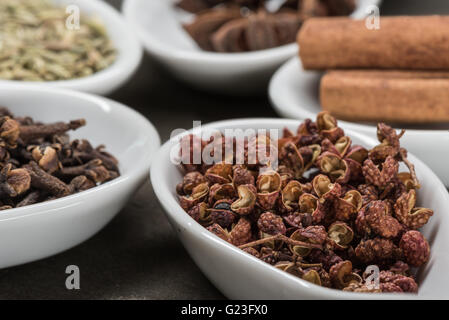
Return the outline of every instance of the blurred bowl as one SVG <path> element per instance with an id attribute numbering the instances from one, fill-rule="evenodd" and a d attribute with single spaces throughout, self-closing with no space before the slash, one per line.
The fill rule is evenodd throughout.
<path id="1" fill-rule="evenodd" d="M 176 0 L 125 0 L 122 8 L 125 18 L 141 40 L 146 50 L 160 61 L 178 78 L 196 87 L 220 93 L 235 94 L 248 94 L 264 92 L 270 77 L 277 68 L 288 59 L 297 54 L 297 45 L 294 43 L 275 48 L 257 51 L 241 53 L 220 53 L 204 51 L 199 48 L 194 41 L 182 27 L 182 22 L 186 13 L 174 6 Z M 380 4 L 381 0 L 359 0 L 357 8 L 351 16 L 355 18 L 363 18 L 368 14 L 366 10 L 367 6 Z"/>

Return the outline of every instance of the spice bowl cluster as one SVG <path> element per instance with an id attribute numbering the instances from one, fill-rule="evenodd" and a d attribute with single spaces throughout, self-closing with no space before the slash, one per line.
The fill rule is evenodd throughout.
<path id="1" fill-rule="evenodd" d="M 348 171 L 332 167 L 347 161 L 336 155 L 321 154 L 321 175 L 316 173 L 305 180 L 285 178 L 289 171 L 285 168 L 276 170 L 281 181 L 270 180 L 277 175 L 269 170 L 253 175 L 234 167 L 229 174 L 223 174 L 224 164 L 201 167 L 184 166 L 181 170 L 178 164 L 172 162 L 173 155 L 180 150 L 185 141 L 190 141 L 193 148 L 203 145 L 191 135 L 200 133 L 191 131 L 166 143 L 156 157 L 151 170 L 151 177 L 156 194 L 179 238 L 202 271 L 229 299 L 333 299 L 446 298 L 441 273 L 449 264 L 444 248 L 447 239 L 443 231 L 449 224 L 447 214 L 449 199 L 446 189 L 431 170 L 410 153 L 405 160 L 420 184 L 420 190 L 414 191 L 409 174 L 399 174 L 408 181 L 398 182 L 403 191 L 388 189 L 379 179 L 387 172 L 408 172 L 407 166 L 381 165 L 377 169 L 367 162 L 362 166 L 367 185 L 357 188 L 349 177 L 341 179 Z M 204 126 L 200 131 L 239 129 L 273 129 L 295 133 L 301 122 L 291 120 L 258 119 L 245 119 L 219 122 Z M 323 192 L 329 196 L 341 182 L 344 190 L 338 192 L 344 199 L 355 199 L 359 189 L 365 204 L 364 209 L 354 209 L 357 213 L 351 218 L 344 215 L 336 218 L 332 212 L 335 204 L 322 212 L 317 208 L 330 205 L 320 195 L 319 186 L 327 186 Z M 381 271 L 381 294 L 368 292 L 380 292 L 363 286 L 364 268 L 368 265 L 377 265 Z M 344 130 L 354 145 L 361 145 L 373 155 L 379 150 L 379 142 L 350 130 Z M 301 166 L 294 162 L 300 157 L 293 152 L 286 155 L 287 162 L 302 168 L 314 158 L 304 157 Z M 380 192 L 367 197 L 367 190 L 373 188 Z M 350 230 L 350 239 L 343 236 L 344 230 Z M 388 168 L 378 174 L 374 172 L 382 167 Z M 246 184 L 236 185 L 241 177 Z M 297 188 L 288 188 L 289 184 L 295 184 Z M 349 185 L 342 183 L 349 178 Z M 266 141 L 266 137 L 262 137 L 259 141 Z M 372 213 L 376 216 L 367 219 Z M 329 156 L 333 159 L 322 160 Z"/>
<path id="2" fill-rule="evenodd" d="M 72 91 L 12 84 L 8 85 L 2 84 L 0 105 L 8 107 L 1 110 L 2 160 L 4 164 L 1 174 L 2 178 L 0 229 L 0 268 L 21 264 L 43 258 L 71 248 L 89 238 L 101 229 L 119 212 L 146 177 L 152 157 L 161 143 L 154 127 L 143 116 L 123 105 L 106 99 Z"/>

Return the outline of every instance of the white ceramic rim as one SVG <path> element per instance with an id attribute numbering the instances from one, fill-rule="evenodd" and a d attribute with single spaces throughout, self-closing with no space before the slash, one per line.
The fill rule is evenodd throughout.
<path id="1" fill-rule="evenodd" d="M 33 91 L 63 94 L 69 97 L 75 97 L 79 99 L 87 100 L 101 106 L 106 104 L 107 108 L 116 109 L 123 113 L 129 113 L 133 115 L 137 121 L 141 122 L 145 129 L 151 142 L 151 147 L 146 150 L 142 150 L 142 157 L 144 162 L 150 166 L 155 155 L 160 146 L 161 141 L 158 132 L 150 121 L 138 112 L 118 102 L 98 96 L 86 93 L 74 91 L 66 89 L 27 85 L 17 84 L 2 85 L 2 90 L 6 89 L 20 91 Z M 147 176 L 147 167 L 140 167 L 134 166 L 127 173 L 123 173 L 115 179 L 85 191 L 53 200 L 30 205 L 24 207 L 5 210 L 0 213 L 0 222 L 7 220 L 26 218 L 27 216 L 39 214 L 47 214 L 48 210 L 41 210 L 45 208 L 57 210 L 72 203 L 81 197 L 90 194 L 98 192 L 105 192 L 119 185 L 125 184 L 130 180 L 134 180 Z"/>
<path id="2" fill-rule="evenodd" d="M 151 36 L 144 27 L 139 24 L 139 22 L 131 18 L 131 13 L 138 4 L 139 1 L 146 1 L 144 0 L 124 0 L 122 6 L 122 11 L 125 18 L 136 31 L 144 46 L 148 51 L 162 57 L 169 57 L 185 63 L 194 62 L 201 62 L 208 63 L 218 62 L 226 65 L 234 65 L 237 63 L 248 65 L 259 65 L 265 62 L 269 62 L 281 56 L 290 57 L 297 54 L 298 48 L 297 44 L 293 43 L 274 48 L 249 52 L 237 53 L 225 53 L 211 52 L 200 50 L 196 51 L 175 49 L 161 41 Z M 367 14 L 362 7 L 358 7 L 350 16 L 356 19 L 364 18 Z M 383 0 L 369 0 L 371 5 L 379 6 Z"/>
<path id="3" fill-rule="evenodd" d="M 170 150 L 179 143 L 179 138 L 192 133 L 196 128 L 180 134 L 163 144 L 153 162 L 150 174 L 154 191 L 166 214 L 183 226 L 188 233 L 197 235 L 203 241 L 210 241 L 215 244 L 217 248 L 222 248 L 225 250 L 232 250 L 236 255 L 247 258 L 249 263 L 256 265 L 260 268 L 268 268 L 274 273 L 295 283 L 304 290 L 313 290 L 315 294 L 323 297 L 323 299 L 358 299 L 363 300 L 372 299 L 378 300 L 413 299 L 424 299 L 417 295 L 404 293 L 396 294 L 390 294 L 386 293 L 378 294 L 367 294 L 341 291 L 341 290 L 325 288 L 311 283 L 282 271 L 241 250 L 208 231 L 187 214 L 181 207 L 178 200 L 173 195 L 173 191 L 167 183 L 161 169 L 165 163 L 170 161 Z M 260 126 L 266 123 L 266 127 L 275 126 L 283 127 L 298 126 L 301 122 L 300 120 L 264 118 L 246 119 L 227 120 L 210 123 L 201 127 L 201 132 L 207 130 L 237 126 Z M 442 183 L 431 169 L 420 160 L 411 154 L 407 155 L 410 161 L 419 165 L 425 175 L 436 182 L 435 190 L 442 190 L 441 195 L 449 201 L 449 197 Z M 363 134 L 351 130 L 345 129 L 349 136 L 357 136 L 366 141 L 371 141 L 373 146 L 378 143 L 375 140 Z M 438 297 L 423 297 L 426 299 L 438 299 Z"/>
<path id="4" fill-rule="evenodd" d="M 128 27 L 123 18 L 116 9 L 109 4 L 101 0 L 62 0 L 68 4 L 80 4 L 81 7 L 88 7 L 99 15 L 108 16 L 122 33 L 129 45 L 126 50 L 119 51 L 116 60 L 110 66 L 105 69 L 85 77 L 66 80 L 50 81 L 36 82 L 32 81 L 10 80 L 0 79 L 0 85 L 11 83 L 18 83 L 26 85 L 46 85 L 63 88 L 85 91 L 89 91 L 90 88 L 95 88 L 97 84 L 113 79 L 115 83 L 123 84 L 136 70 L 139 65 L 143 55 L 143 50 L 136 36 Z M 108 30 L 108 34 L 111 35 L 111 30 Z M 117 49 L 118 46 L 113 43 Z"/>

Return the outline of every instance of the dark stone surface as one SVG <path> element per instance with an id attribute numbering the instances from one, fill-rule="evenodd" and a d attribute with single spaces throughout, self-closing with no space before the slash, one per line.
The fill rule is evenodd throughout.
<path id="1" fill-rule="evenodd" d="M 0 271 L 0 299 L 217 299 L 224 298 L 203 275 L 190 258 L 176 237 L 167 221 L 148 181 L 109 225 L 90 240 L 66 252 L 44 260 Z M 134 108 L 149 118 L 158 130 L 163 141 L 167 140 L 174 128 L 191 128 L 193 120 L 200 120 L 204 123 L 224 119 L 256 116 L 261 117 L 276 117 L 266 96 L 245 99 L 214 95 L 194 90 L 175 80 L 146 55 L 138 72 L 128 84 L 110 97 Z M 386 0 L 381 14 L 449 13 L 449 5 L 448 1 Z M 65 267 L 73 264 L 79 266 L 81 273 L 81 290 L 70 291 L 65 288 Z M 109 1 L 119 8 L 121 0 Z"/>

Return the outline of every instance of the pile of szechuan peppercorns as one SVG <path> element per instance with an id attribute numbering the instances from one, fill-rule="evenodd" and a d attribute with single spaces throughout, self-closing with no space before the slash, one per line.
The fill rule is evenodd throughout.
<path id="1" fill-rule="evenodd" d="M 48 124 L 37 122 L 29 117 L 16 117 L 6 108 L 0 106 L 0 210 L 12 209 L 59 198 L 92 188 L 99 184 L 114 179 L 120 175 L 117 159 L 105 151 L 103 145 L 95 148 L 86 140 L 71 140 L 66 132 L 78 129 L 86 124 L 84 119 L 74 120 L 67 123 L 59 122 Z"/>
<path id="2" fill-rule="evenodd" d="M 279 164 L 275 170 L 266 165 L 256 164 L 235 165 L 235 159 L 209 165 L 201 164 L 197 165 L 183 164 L 186 173 L 181 183 L 177 187 L 181 206 L 190 216 L 214 234 L 260 259 L 284 271 L 321 286 L 357 292 L 417 292 L 418 286 L 410 272 L 410 267 L 419 267 L 428 261 L 430 253 L 429 244 L 418 229 L 427 223 L 433 211 L 429 209 L 416 207 L 416 189 L 420 187 L 412 164 L 408 161 L 406 150 L 400 147 L 399 139 L 404 132 L 398 133 L 386 124 L 379 124 L 377 133 L 380 144 L 370 150 L 353 144 L 330 114 L 323 112 L 318 115 L 316 123 L 308 120 L 301 124 L 296 133 L 284 128 L 283 137 L 275 143 L 267 136 L 255 136 L 244 143 L 246 149 L 257 140 L 257 149 L 273 150 L 277 146 Z M 182 140 L 189 142 L 190 153 L 203 149 L 208 142 L 191 134 Z M 368 284 L 366 268 L 373 265 L 379 268 L 377 286 Z M 408 172 L 399 172 L 400 161 L 408 167 Z"/>

